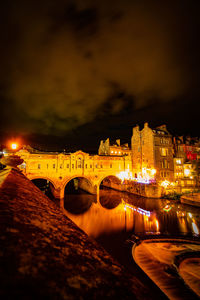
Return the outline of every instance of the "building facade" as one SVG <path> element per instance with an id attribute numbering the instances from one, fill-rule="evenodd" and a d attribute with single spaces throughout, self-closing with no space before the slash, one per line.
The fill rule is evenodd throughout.
<path id="1" fill-rule="evenodd" d="M 171 134 L 167 131 L 166 124 L 153 129 L 151 129 L 146 122 L 142 130 L 139 129 L 139 125 L 133 128 L 133 134 L 131 140 L 132 156 L 133 174 L 135 178 L 140 177 L 147 177 L 151 179 L 155 178 L 154 179 L 158 182 L 166 180 L 170 181 L 174 181 L 174 172 L 173 149 L 172 138 Z"/>
<path id="2" fill-rule="evenodd" d="M 109 138 L 108 137 L 105 141 L 103 140 L 100 141 L 100 145 L 98 150 L 98 154 L 101 155 L 121 156 L 127 156 L 131 159 L 132 151 L 129 146 L 127 142 L 126 144 L 121 144 L 120 139 L 118 139 L 113 143 L 111 143 Z"/>

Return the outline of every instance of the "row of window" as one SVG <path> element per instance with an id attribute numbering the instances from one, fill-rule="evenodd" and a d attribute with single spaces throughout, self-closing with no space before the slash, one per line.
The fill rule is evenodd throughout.
<path id="1" fill-rule="evenodd" d="M 161 144 L 169 144 L 170 142 L 170 140 L 165 138 L 161 138 L 160 141 Z"/>
<path id="2" fill-rule="evenodd" d="M 168 161 L 167 160 L 163 160 L 161 163 L 161 168 L 168 169 L 170 168 L 170 165 Z"/>
<path id="3" fill-rule="evenodd" d="M 77 168 L 82 168 L 82 165 L 81 164 L 75 165 L 73 164 L 71 165 L 72 169 Z M 93 168 L 93 165 L 91 164 L 89 165 L 85 164 L 85 168 L 87 169 L 88 168 Z M 96 168 L 103 168 L 103 167 L 102 163 L 101 165 L 96 164 L 95 167 Z M 41 164 L 38 164 L 38 169 L 41 169 Z M 57 168 L 56 167 L 55 163 L 54 165 L 53 163 L 53 169 Z M 68 168 L 71 166 L 68 164 L 67 163 L 66 168 Z M 64 168 L 63 167 L 63 165 L 60 165 L 60 169 Z M 112 164 L 110 164 L 110 168 L 112 168 Z M 47 163 L 47 170 L 49 166 Z"/>
<path id="4" fill-rule="evenodd" d="M 160 174 L 161 177 L 164 178 L 168 178 L 170 174 L 170 173 L 165 171 L 161 171 Z"/>
<path id="5" fill-rule="evenodd" d="M 113 151 L 112 149 L 111 154 L 121 154 L 121 151 Z"/>
<path id="6" fill-rule="evenodd" d="M 183 172 L 178 172 L 174 174 L 176 175 L 175 176 L 178 178 L 182 178 L 183 176 Z"/>

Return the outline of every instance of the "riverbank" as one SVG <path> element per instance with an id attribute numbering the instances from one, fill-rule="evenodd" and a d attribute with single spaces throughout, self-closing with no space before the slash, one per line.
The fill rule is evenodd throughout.
<path id="1" fill-rule="evenodd" d="M 0 274 L 0 294 L 2 299 L 35 299 L 39 298 L 52 299 L 104 299 L 108 298 L 117 299 L 154 299 L 154 291 L 151 290 L 151 286 L 145 286 L 142 281 L 132 274 L 127 273 L 125 269 L 118 263 L 98 244 L 93 239 L 89 237 L 61 212 L 59 208 L 25 177 L 19 170 L 10 168 L 5 174 L 0 174 L 1 179 L 0 194 L 0 210 L 1 216 L 0 220 L 1 224 L 0 228 L 1 250 L 0 261 L 2 268 Z M 157 293 L 160 299 L 165 297 L 158 289 Z"/>

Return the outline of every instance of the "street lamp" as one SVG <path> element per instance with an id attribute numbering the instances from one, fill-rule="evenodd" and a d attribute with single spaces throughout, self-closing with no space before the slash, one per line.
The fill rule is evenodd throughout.
<path id="1" fill-rule="evenodd" d="M 13 150 L 17 150 L 18 146 L 18 144 L 16 143 L 11 143 L 11 149 Z"/>

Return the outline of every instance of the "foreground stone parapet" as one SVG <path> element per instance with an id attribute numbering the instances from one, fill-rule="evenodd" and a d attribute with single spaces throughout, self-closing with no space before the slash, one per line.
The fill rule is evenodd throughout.
<path id="1" fill-rule="evenodd" d="M 12 169 L 8 172 L 4 172 L 0 177 L 4 176 L 0 189 L 0 263 L 1 267 L 0 276 L 0 299 L 7 299 L 105 299 L 109 298 L 116 299 L 151 299 L 156 296 L 136 278 L 132 276 L 128 276 L 123 268 L 110 257 L 107 252 L 91 239 L 60 211 L 58 207 L 52 202 L 19 171 Z"/>

